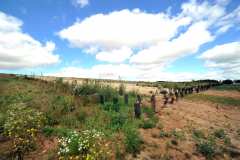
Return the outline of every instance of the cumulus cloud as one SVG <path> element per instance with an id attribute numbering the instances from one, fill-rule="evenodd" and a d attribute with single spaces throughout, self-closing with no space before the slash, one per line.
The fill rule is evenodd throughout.
<path id="1" fill-rule="evenodd" d="M 240 67 L 240 55 L 239 57 L 240 49 L 240 42 L 234 42 L 232 43 L 225 44 L 221 45 L 218 45 L 206 51 L 202 54 L 201 55 L 196 57 L 197 58 L 202 58 L 207 60 L 204 66 L 207 67 L 225 69 L 230 69 L 238 67 Z"/>
<path id="2" fill-rule="evenodd" d="M 119 50 L 113 50 L 109 52 L 100 52 L 96 55 L 96 59 L 97 59 L 101 61 L 107 61 L 111 63 L 121 63 L 128 59 L 128 57 L 129 59 L 132 53 L 133 53 L 131 49 L 128 47 L 124 46 Z"/>
<path id="3" fill-rule="evenodd" d="M 108 51 L 114 49 L 119 49 L 124 46 L 127 46 L 133 49 L 137 47 L 142 48 L 140 47 L 155 45 L 161 41 L 168 40 L 174 36 L 178 31 L 178 27 L 187 25 L 190 23 L 191 19 L 187 17 L 183 17 L 180 19 L 176 17 L 169 19 L 166 15 L 162 13 L 156 14 L 149 14 L 142 12 L 138 9 L 134 9 L 132 12 L 127 9 L 124 10 L 111 12 L 107 15 L 99 14 L 94 15 L 82 21 L 78 20 L 71 26 L 56 33 L 63 39 L 67 39 L 70 43 L 72 47 L 81 47 L 79 48 L 90 46 L 100 46 L 103 51 Z"/>
<path id="4" fill-rule="evenodd" d="M 6 14 L 0 11 L 0 69 L 7 69 L 11 70 L 18 69 L 31 69 L 35 67 L 46 65 L 48 66 L 62 62 L 59 59 L 59 55 L 53 55 L 52 51 L 53 52 L 55 48 L 55 44 L 51 41 L 47 41 L 45 46 L 42 46 L 42 44 L 32 38 L 30 35 L 22 33 L 20 26 L 24 23 L 15 17 Z"/>
<path id="5" fill-rule="evenodd" d="M 101 61 L 106 61 L 112 63 L 120 63 L 129 58 L 130 58 L 130 63 L 137 64 L 159 64 L 163 65 L 168 64 L 179 58 L 187 55 L 196 53 L 202 44 L 213 41 L 218 35 L 224 33 L 237 22 L 238 8 L 224 18 L 222 17 L 226 14 L 225 7 L 229 2 L 228 0 L 216 0 L 216 4 L 212 5 L 206 1 L 200 3 L 195 0 L 191 0 L 181 5 L 182 12 L 176 16 L 170 19 L 169 15 L 172 7 L 170 5 L 167 10 L 167 14 L 160 13 L 156 14 L 150 14 L 143 12 L 138 8 L 134 9 L 130 11 L 127 9 L 119 11 L 113 11 L 106 15 L 101 14 L 97 14 L 80 21 L 79 19 L 71 26 L 56 33 L 63 39 L 68 39 L 70 47 L 77 47 L 84 48 L 83 52 L 93 54 L 101 50 L 97 55 L 96 58 Z M 123 46 L 129 47 L 132 51 L 137 49 L 141 50 L 137 53 L 129 57 L 130 53 L 121 54 L 120 59 L 119 56 Z M 230 23 L 223 22 L 231 17 L 235 17 L 235 20 Z M 214 35 L 207 29 L 214 28 L 218 27 Z M 177 37 L 183 26 L 186 28 L 186 32 L 181 34 Z M 222 23 L 216 24 L 221 19 Z M 114 58 L 116 56 L 119 58 Z"/>
<path id="6" fill-rule="evenodd" d="M 80 4 L 81 9 L 82 8 L 87 5 L 89 4 L 88 0 L 71 0 L 71 3 L 76 7 L 78 7 Z"/>

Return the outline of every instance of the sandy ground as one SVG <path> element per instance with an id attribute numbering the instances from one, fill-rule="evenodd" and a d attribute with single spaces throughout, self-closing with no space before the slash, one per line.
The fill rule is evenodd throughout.
<path id="1" fill-rule="evenodd" d="M 232 125 L 233 132 L 228 134 L 231 139 L 231 143 L 235 146 L 238 151 L 240 151 L 240 137 L 237 137 L 236 131 L 240 128 L 240 106 L 228 107 L 223 106 L 216 103 L 207 102 L 203 101 L 197 101 L 185 99 L 180 99 L 179 101 L 172 104 L 166 104 L 165 107 L 163 103 L 164 99 L 160 96 L 156 96 L 156 112 L 155 116 L 159 116 L 159 120 L 158 124 L 163 124 L 163 131 L 170 132 L 174 127 L 178 131 L 184 130 L 184 131 L 188 130 L 183 125 L 187 126 L 187 120 L 194 120 L 196 125 L 198 125 L 198 129 L 206 134 L 207 136 L 208 132 L 206 129 L 210 129 L 210 127 L 219 128 L 217 129 L 224 128 L 225 123 Z M 149 147 L 141 152 L 137 159 L 141 160 L 145 158 L 151 159 L 151 157 L 154 153 L 158 154 L 161 153 L 164 155 L 165 151 L 166 141 L 161 138 L 153 138 L 151 133 L 155 133 L 159 134 L 159 129 L 157 127 L 150 129 L 139 129 L 141 137 L 143 135 L 143 139 L 147 141 L 148 145 L 154 141 L 158 146 L 158 144 L 161 146 L 152 151 L 152 147 Z M 192 153 L 196 151 L 196 146 L 190 135 L 185 133 L 188 141 L 179 141 L 179 144 L 176 148 L 182 149 L 182 153 L 174 149 L 169 149 L 167 155 L 171 155 L 176 159 L 183 159 L 185 153 L 189 153 L 192 160 L 201 160 L 205 159 L 204 157 L 195 155 Z M 204 92 L 204 94 L 223 95 L 220 93 L 226 94 L 229 96 L 238 97 L 240 96 L 240 92 L 230 91 L 214 91 L 210 90 Z M 146 105 L 151 106 L 150 99 L 146 99 L 141 102 Z M 166 139 L 171 145 L 171 139 L 167 138 Z M 130 155 L 126 159 L 133 159 Z M 167 114 L 169 111 L 170 115 Z M 148 151 L 150 148 L 151 152 Z M 179 153 L 181 155 L 179 158 Z M 236 160 L 240 158 L 239 156 Z"/>

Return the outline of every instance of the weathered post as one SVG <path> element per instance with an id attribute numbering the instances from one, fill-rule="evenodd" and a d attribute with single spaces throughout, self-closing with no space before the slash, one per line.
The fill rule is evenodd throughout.
<path id="1" fill-rule="evenodd" d="M 104 104 L 104 100 L 103 95 L 100 95 L 100 98 L 101 104 L 105 105 Z"/>
<path id="2" fill-rule="evenodd" d="M 165 102 L 164 100 L 164 104 L 165 106 L 168 102 L 168 98 L 166 98 Z"/>
<path id="3" fill-rule="evenodd" d="M 125 104 L 128 105 L 128 94 L 125 94 Z"/>
<path id="4" fill-rule="evenodd" d="M 155 112 L 155 95 L 152 95 L 151 100 L 151 106 L 154 110 Z"/>
<path id="5" fill-rule="evenodd" d="M 140 110 L 140 104 L 138 103 L 134 103 L 135 115 L 136 118 L 140 118 L 141 113 Z"/>
<path id="6" fill-rule="evenodd" d="M 174 100 L 174 97 L 172 97 L 172 99 L 170 103 L 168 104 L 173 104 Z"/>
<path id="7" fill-rule="evenodd" d="M 183 92 L 180 92 L 181 97 L 183 97 Z"/>
<path id="8" fill-rule="evenodd" d="M 140 95 L 137 95 L 139 102 L 140 105 L 141 103 Z"/>

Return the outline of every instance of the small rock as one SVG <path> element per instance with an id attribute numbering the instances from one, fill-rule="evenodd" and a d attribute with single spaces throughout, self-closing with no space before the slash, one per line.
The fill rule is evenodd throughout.
<path id="1" fill-rule="evenodd" d="M 44 153 L 47 151 L 45 150 L 43 151 L 41 152 Z"/>

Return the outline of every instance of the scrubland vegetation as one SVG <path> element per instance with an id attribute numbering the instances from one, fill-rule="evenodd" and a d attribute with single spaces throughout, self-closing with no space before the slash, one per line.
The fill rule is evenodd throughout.
<path id="1" fill-rule="evenodd" d="M 41 79 L 29 78 L 25 76 L 11 76 L 0 73 L 0 157 L 3 159 L 80 159 L 88 160 L 93 159 L 125 159 L 125 156 L 129 154 L 133 157 L 137 157 L 138 154 L 147 147 L 151 146 L 153 151 L 160 146 L 153 144 L 148 144 L 139 134 L 139 128 L 145 129 L 154 128 L 158 128 L 159 133 L 152 133 L 152 137 L 161 139 L 172 138 L 171 142 L 166 141 L 165 147 L 166 149 L 165 153 L 153 154 L 151 159 L 175 159 L 168 154 L 169 148 L 181 151 L 178 146 L 187 139 L 185 135 L 187 132 L 191 135 L 197 146 L 196 155 L 201 155 L 211 159 L 217 157 L 235 157 L 239 155 L 239 152 L 235 151 L 228 136 L 228 132 L 232 132 L 230 124 L 226 124 L 225 128 L 221 129 L 206 128 L 207 134 L 200 132 L 197 127 L 197 122 L 190 119 L 185 131 L 176 131 L 174 127 L 171 132 L 164 132 L 162 128 L 163 124 L 159 121 L 159 117 L 155 115 L 155 110 L 145 105 L 141 105 L 141 111 L 142 115 L 139 119 L 135 117 L 133 103 L 138 101 L 137 94 L 139 93 L 135 91 L 126 92 L 125 87 L 123 82 L 117 89 L 110 84 L 103 83 L 98 80 L 94 80 L 86 79 L 81 85 L 77 86 L 76 83 L 63 83 L 63 79 L 59 78 L 52 82 L 43 82 Z M 188 88 L 197 84 L 193 82 L 185 83 L 173 83 L 169 82 L 159 83 L 143 83 L 137 82 L 136 85 L 144 85 L 162 88 L 172 88 L 176 89 L 188 86 Z M 200 94 L 196 95 L 188 95 L 187 98 L 203 99 L 226 104 L 239 104 L 239 100 L 219 99 L 216 97 L 207 97 Z M 45 139 L 50 139 L 52 142 L 57 143 L 57 147 L 52 147 L 45 152 L 43 152 Z M 124 94 L 128 94 L 128 104 L 124 103 Z M 183 153 L 184 160 L 192 156 L 187 153 Z M 140 95 L 142 99 L 152 97 L 145 95 Z M 118 103 L 113 103 L 113 98 L 118 98 Z M 102 105 L 100 95 L 103 96 L 104 102 Z M 53 139 L 57 136 L 57 142 Z M 221 86 L 226 89 L 225 85 Z M 215 89 L 222 89 L 217 87 Z"/>

